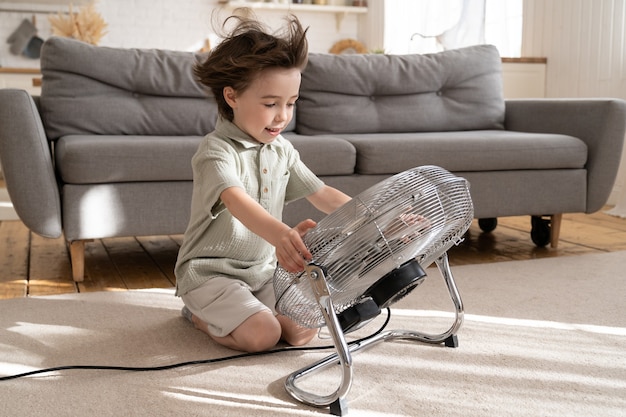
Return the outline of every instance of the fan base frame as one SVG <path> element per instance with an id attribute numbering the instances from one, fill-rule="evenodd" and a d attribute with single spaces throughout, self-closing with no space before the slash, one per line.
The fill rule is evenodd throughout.
<path id="1" fill-rule="evenodd" d="M 318 407 L 329 407 L 330 414 L 342 416 L 348 413 L 347 395 L 351 387 L 353 377 L 352 362 L 352 354 L 374 346 L 382 342 L 400 339 L 430 344 L 443 344 L 447 347 L 455 348 L 459 346 L 457 333 L 463 323 L 464 311 L 463 304 L 451 271 L 446 251 L 435 262 L 443 278 L 455 309 L 455 319 L 448 330 L 440 334 L 430 334 L 407 330 L 391 330 L 385 331 L 364 340 L 357 344 L 348 345 L 346 341 L 333 306 L 328 287 L 321 267 L 314 265 L 307 266 L 307 273 L 319 304 L 323 313 L 336 350 L 336 353 L 294 372 L 288 376 L 285 382 L 285 387 L 288 393 L 295 399 L 307 405 Z M 327 395 L 320 395 L 306 391 L 297 386 L 297 381 L 337 364 L 341 365 L 342 373 L 341 381 L 335 393 Z"/>

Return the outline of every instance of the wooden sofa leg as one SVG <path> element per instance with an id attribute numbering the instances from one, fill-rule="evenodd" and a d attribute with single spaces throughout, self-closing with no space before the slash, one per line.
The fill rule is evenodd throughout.
<path id="1" fill-rule="evenodd" d="M 76 282 L 81 282 L 84 280 L 85 260 L 85 240 L 78 240 L 69 242 L 71 264 L 73 280 Z"/>
<path id="2" fill-rule="evenodd" d="M 550 246 L 557 249 L 560 232 L 562 216 L 561 212 L 560 214 L 555 214 L 551 216 L 550 227 Z"/>

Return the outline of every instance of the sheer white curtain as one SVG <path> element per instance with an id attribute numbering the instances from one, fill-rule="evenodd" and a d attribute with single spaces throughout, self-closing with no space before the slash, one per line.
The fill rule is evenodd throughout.
<path id="1" fill-rule="evenodd" d="M 440 45 L 442 45 L 443 49 L 453 49 L 472 45 L 485 44 L 485 6 L 486 0 L 462 0 L 461 11 L 460 15 L 456 23 L 451 27 L 436 37 Z"/>
<path id="2" fill-rule="evenodd" d="M 429 53 L 471 45 L 489 43 L 497 46 L 502 56 L 519 56 L 521 51 L 522 11 L 522 0 L 385 0 L 385 44 L 384 48 L 387 53 L 403 54 L 408 53 Z"/>
<path id="3" fill-rule="evenodd" d="M 463 11 L 463 0 L 416 0 L 418 1 L 404 2 L 403 7 L 406 18 L 406 29 L 411 30 L 407 53 L 425 53 L 436 52 L 444 50 L 444 46 L 440 41 L 440 36 L 446 32 L 451 30 L 462 21 Z M 402 40 L 398 39 L 399 43 L 398 48 L 407 41 L 406 37 L 406 33 L 403 33 Z"/>
<path id="4" fill-rule="evenodd" d="M 486 0 L 485 11 L 485 43 L 496 45 L 502 57 L 521 57 L 522 39 L 523 7 L 523 0 Z"/>

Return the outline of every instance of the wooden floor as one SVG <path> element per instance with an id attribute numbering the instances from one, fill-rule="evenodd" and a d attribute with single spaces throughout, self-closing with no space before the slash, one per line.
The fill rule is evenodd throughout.
<path id="1" fill-rule="evenodd" d="M 86 244 L 85 282 L 74 283 L 71 278 L 70 263 L 67 248 L 63 238 L 55 239 L 43 238 L 32 233 L 19 221 L 0 221 L 0 299 L 8 298 L 82 292 L 172 287 L 175 282 L 173 270 L 182 235 L 103 239 L 90 242 Z M 462 244 L 449 250 L 450 263 L 454 265 L 473 264 L 552 257 L 563 257 L 565 261 L 568 256 L 626 250 L 626 219 L 611 216 L 601 211 L 594 214 L 567 214 L 563 216 L 559 245 L 557 249 L 536 247 L 529 237 L 530 221 L 529 216 L 502 218 L 498 219 L 498 227 L 491 233 L 481 232 L 475 220 Z"/>

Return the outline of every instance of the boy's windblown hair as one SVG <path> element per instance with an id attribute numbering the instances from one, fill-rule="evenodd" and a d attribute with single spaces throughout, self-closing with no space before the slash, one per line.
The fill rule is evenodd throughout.
<path id="1" fill-rule="evenodd" d="M 286 17 L 287 24 L 281 33 L 273 34 L 266 29 L 263 24 L 252 18 L 233 15 L 226 19 L 224 26 L 232 20 L 236 20 L 236 25 L 229 35 L 217 46 L 210 53 L 205 61 L 196 65 L 194 72 L 199 81 L 204 85 L 210 88 L 217 102 L 219 114 L 227 120 L 233 121 L 233 111 L 223 98 L 223 89 L 228 86 L 232 87 L 236 92 L 241 92 L 247 89 L 261 71 L 271 68 L 299 69 L 303 71 L 307 63 L 308 51 L 308 44 L 306 38 L 306 33 L 308 29 L 304 29 L 298 19 L 293 14 Z"/>

